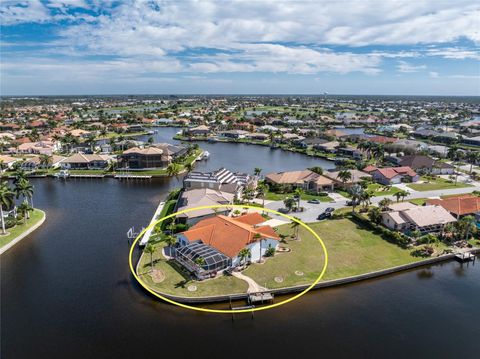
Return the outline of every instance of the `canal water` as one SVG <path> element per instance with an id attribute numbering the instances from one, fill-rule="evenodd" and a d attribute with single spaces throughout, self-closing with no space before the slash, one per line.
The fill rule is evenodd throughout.
<path id="1" fill-rule="evenodd" d="M 478 341 L 480 334 L 480 264 L 462 265 L 454 261 L 348 286 L 315 291 L 286 306 L 255 314 L 254 319 L 249 315 L 237 315 L 233 322 L 231 316 L 192 312 L 166 304 L 146 294 L 129 273 L 126 233 L 130 226 L 147 225 L 157 204 L 174 187 L 180 185 L 177 178 L 133 183 L 121 182 L 113 179 L 60 181 L 52 179 L 35 179 L 35 205 L 47 212 L 47 220 L 42 227 L 1 256 L 1 359 L 42 358 L 80 358 L 229 357 L 254 357 L 417 358 L 456 358 L 460 351 L 463 358 L 478 358 Z M 237 170 L 250 171 L 256 166 L 265 170 L 305 168 L 310 158 L 290 153 L 282 160 L 282 153 L 258 146 L 217 144 L 206 144 L 213 157 L 202 165 L 208 170 L 222 165 Z M 274 167 L 274 161 L 281 161 L 282 167 Z"/>

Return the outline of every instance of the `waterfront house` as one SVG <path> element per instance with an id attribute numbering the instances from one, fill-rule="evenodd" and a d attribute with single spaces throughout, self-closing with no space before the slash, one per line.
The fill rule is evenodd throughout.
<path id="1" fill-rule="evenodd" d="M 218 137 L 222 138 L 239 139 L 245 138 L 249 133 L 248 131 L 240 130 L 225 130 L 227 131 L 223 131 L 219 132 Z"/>
<path id="2" fill-rule="evenodd" d="M 60 150 L 61 146 L 59 141 L 36 141 L 38 142 L 21 143 L 15 151 L 16 153 L 27 154 L 44 154 L 51 155 L 55 152 Z"/>
<path id="3" fill-rule="evenodd" d="M 114 160 L 112 156 L 97 154 L 89 154 L 77 153 L 69 157 L 68 157 L 61 162 L 61 169 L 105 169 L 108 165 L 108 163 Z"/>
<path id="4" fill-rule="evenodd" d="M 387 185 L 398 184 L 402 182 L 417 182 L 420 177 L 414 170 L 407 166 L 399 167 L 377 168 L 374 166 L 368 166 L 362 170 L 372 175 L 373 180 L 381 184 Z"/>
<path id="5" fill-rule="evenodd" d="M 193 189 L 182 191 L 176 205 L 176 212 L 195 207 L 218 205 L 228 205 L 233 203 L 235 195 L 232 193 L 206 188 L 196 188 L 198 189 Z M 217 214 L 215 213 L 227 215 L 231 209 L 226 207 L 215 209 L 200 209 L 180 214 L 176 217 L 180 223 L 186 223 L 190 225 L 195 223 L 202 219 Z"/>
<path id="6" fill-rule="evenodd" d="M 133 147 L 123 152 L 120 156 L 120 163 L 121 167 L 138 170 L 145 169 L 158 169 L 167 167 L 175 158 L 186 154 L 187 150 L 185 147 L 172 145 L 164 143 L 159 144 L 154 144 L 149 147 L 144 148 L 138 147 Z"/>
<path id="7" fill-rule="evenodd" d="M 21 166 L 22 170 L 32 171 L 44 168 L 48 167 L 42 164 L 41 161 L 40 156 L 33 156 L 27 158 L 22 161 Z M 52 155 L 51 158 L 51 164 L 48 166 L 50 168 L 55 169 L 60 168 L 62 163 L 62 162 L 67 158 L 62 156 Z"/>
<path id="8" fill-rule="evenodd" d="M 209 127 L 205 125 L 201 125 L 193 128 L 185 129 L 185 133 L 188 135 L 193 136 L 206 136 L 211 132 L 210 127 Z"/>
<path id="9" fill-rule="evenodd" d="M 177 245 L 174 251 L 174 258 L 179 264 L 197 278 L 202 279 L 214 276 L 223 270 L 239 266 L 242 261 L 239 256 L 240 251 L 245 248 L 251 251 L 249 261 L 259 261 L 269 248 L 277 249 L 279 238 L 273 228 L 262 224 L 265 220 L 259 213 L 251 213 L 236 218 L 220 215 L 214 217 L 203 219 L 186 231 L 177 234 Z"/>
<path id="10" fill-rule="evenodd" d="M 21 158 L 12 157 L 7 155 L 0 155 L 0 171 L 2 171 L 6 169 L 12 169 L 14 163 L 15 163 L 22 160 Z"/>
<path id="11" fill-rule="evenodd" d="M 337 141 L 330 141 L 332 142 L 327 142 L 322 144 L 318 144 L 315 148 L 316 149 L 325 152 L 331 153 L 335 153 L 340 145 L 341 144 Z"/>
<path id="12" fill-rule="evenodd" d="M 185 176 L 183 180 L 183 186 L 186 190 L 203 188 L 207 188 L 239 195 L 245 187 L 252 189 L 256 188 L 257 184 L 257 178 L 246 173 L 232 172 L 223 167 L 215 171 L 209 172 L 204 172 L 192 171 Z"/>
<path id="13" fill-rule="evenodd" d="M 301 188 L 307 191 L 318 192 L 333 190 L 333 182 L 331 179 L 307 169 L 302 171 L 293 171 L 272 173 L 265 175 L 265 182 L 274 186 L 292 189 L 295 188 Z"/>
<path id="14" fill-rule="evenodd" d="M 432 205 L 438 205 L 444 208 L 454 216 L 458 219 L 463 216 L 473 215 L 476 217 L 480 217 L 480 197 L 471 194 L 467 194 L 441 199 L 427 199 L 425 204 Z"/>
<path id="15" fill-rule="evenodd" d="M 442 207 L 437 205 L 417 206 L 408 202 L 403 202 L 390 205 L 388 211 L 382 213 L 382 223 L 388 228 L 407 233 L 407 234 L 413 231 L 418 231 L 422 234 L 431 233 L 437 233 L 442 231 L 444 226 L 449 223 L 455 222 L 456 220 L 449 212 Z"/>
<path id="16" fill-rule="evenodd" d="M 325 171 L 324 175 L 332 180 L 335 185 L 341 188 L 347 189 L 351 187 L 352 185 L 357 184 L 361 182 L 366 179 L 371 179 L 372 177 L 371 175 L 365 172 L 354 169 L 351 170 L 347 170 L 350 172 L 351 178 L 344 182 L 339 178 L 340 171 L 326 172 Z"/>

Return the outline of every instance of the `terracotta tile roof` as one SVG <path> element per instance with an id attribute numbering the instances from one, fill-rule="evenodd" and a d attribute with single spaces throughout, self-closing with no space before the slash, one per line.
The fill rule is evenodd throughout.
<path id="1" fill-rule="evenodd" d="M 372 165 L 369 165 L 363 169 L 364 172 L 368 172 L 366 173 L 372 172 L 378 169 L 377 167 Z"/>
<path id="2" fill-rule="evenodd" d="M 475 213 L 480 212 L 480 198 L 472 195 L 463 195 L 461 196 L 451 197 L 443 199 L 430 199 L 426 201 L 427 204 L 432 205 L 437 205 L 441 206 L 451 213 L 452 213 L 458 216 L 466 215 Z"/>
<path id="3" fill-rule="evenodd" d="M 235 218 L 235 220 L 252 226 L 257 225 L 266 221 L 266 220 L 260 213 L 256 212 L 252 212 Z"/>
<path id="4" fill-rule="evenodd" d="M 404 167 L 395 167 L 383 168 L 377 169 L 378 172 L 382 174 L 385 178 L 389 179 L 393 178 L 398 175 L 406 175 L 412 177 L 417 176 L 416 172 L 411 169 L 411 168 L 407 166 L 402 166 Z"/>
<path id="5" fill-rule="evenodd" d="M 245 223 L 243 223 L 233 218 L 221 215 L 209 218 L 200 221 L 187 231 L 180 233 L 190 241 L 201 240 L 203 243 L 212 247 L 232 258 L 238 255 L 241 249 L 245 248 L 249 244 L 260 240 L 254 237 L 257 233 L 262 236 L 259 238 L 269 238 L 278 240 L 279 238 L 272 228 L 268 226 L 264 226 L 257 228 Z"/>

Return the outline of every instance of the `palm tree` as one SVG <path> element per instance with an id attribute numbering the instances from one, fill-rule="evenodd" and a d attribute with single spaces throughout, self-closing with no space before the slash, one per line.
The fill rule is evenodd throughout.
<path id="1" fill-rule="evenodd" d="M 345 188 L 346 181 L 347 183 L 350 179 L 351 181 L 352 176 L 351 172 L 348 170 L 342 170 L 338 173 L 338 177 L 342 182 Z"/>
<path id="2" fill-rule="evenodd" d="M 372 192 L 368 191 L 363 190 L 362 194 L 361 194 L 359 199 L 363 204 L 364 208 L 367 208 L 371 203 Z"/>
<path id="3" fill-rule="evenodd" d="M 39 156 L 40 166 L 41 166 L 47 169 L 47 170 L 50 169 L 50 168 L 53 163 L 53 157 L 47 154 L 42 154 Z"/>
<path id="4" fill-rule="evenodd" d="M 268 191 L 268 185 L 264 183 L 262 183 L 257 186 L 257 195 L 262 198 L 262 207 L 266 206 L 265 205 L 265 195 Z"/>
<path id="5" fill-rule="evenodd" d="M 394 202 L 389 198 L 385 197 L 378 203 L 380 207 L 382 210 L 386 210 L 388 207 L 388 206 L 392 204 Z"/>
<path id="6" fill-rule="evenodd" d="M 297 202 L 297 208 L 300 208 L 300 204 L 301 196 L 304 192 L 305 191 L 301 188 L 299 188 L 297 187 L 294 192 L 294 197 L 296 198 Z"/>
<path id="7" fill-rule="evenodd" d="M 254 174 L 255 176 L 259 176 L 262 171 L 262 169 L 257 167 L 254 169 Z"/>
<path id="8" fill-rule="evenodd" d="M 199 257 L 194 260 L 194 262 L 195 264 L 202 269 L 203 269 L 203 267 L 206 263 L 205 259 L 203 257 Z"/>
<path id="9" fill-rule="evenodd" d="M 175 236 L 171 235 L 167 235 L 161 240 L 165 242 L 167 246 L 172 247 L 177 242 L 177 238 Z"/>
<path id="10" fill-rule="evenodd" d="M 34 188 L 27 179 L 22 179 L 22 180 L 16 183 L 14 188 L 15 196 L 18 199 L 21 195 L 27 203 L 29 199 L 31 203 L 30 203 L 33 208 L 33 198 Z"/>
<path id="11" fill-rule="evenodd" d="M 149 243 L 145 246 L 145 247 L 143 251 L 145 253 L 150 254 L 150 258 L 151 272 L 153 269 L 153 255 L 155 252 L 155 246 L 153 244 Z"/>
<path id="12" fill-rule="evenodd" d="M 298 240 L 300 224 L 300 219 L 296 217 L 292 217 L 295 219 L 293 220 L 291 220 L 290 226 L 293 230 L 294 228 L 295 239 Z"/>
<path id="13" fill-rule="evenodd" d="M 288 210 L 289 211 L 291 211 L 295 204 L 295 200 L 293 198 L 289 197 L 286 197 L 283 202 L 285 206 Z"/>
<path id="14" fill-rule="evenodd" d="M 375 146 L 374 146 L 372 150 L 372 153 L 376 160 L 376 162 L 377 164 L 382 161 L 385 152 L 384 147 L 384 146 L 380 144 Z"/>
<path id="15" fill-rule="evenodd" d="M 243 248 L 239 253 L 240 263 L 243 264 L 241 263 L 245 264 L 247 259 L 251 256 L 251 252 L 249 248 Z"/>
<path id="16" fill-rule="evenodd" d="M 476 151 L 469 151 L 466 156 L 466 157 L 470 163 L 470 169 L 469 173 L 471 176 L 473 168 L 473 167 L 480 159 L 480 152 Z"/>
<path id="17" fill-rule="evenodd" d="M 13 183 L 14 185 L 21 181 L 26 180 L 27 180 L 27 175 L 25 171 L 18 167 L 18 168 L 15 169 Z"/>
<path id="18" fill-rule="evenodd" d="M 18 210 L 21 214 L 22 213 L 24 223 L 26 223 L 26 221 L 29 217 L 29 212 L 32 211 L 33 211 L 33 207 L 32 207 L 27 203 L 29 202 L 24 201 L 18 206 Z"/>
<path id="19" fill-rule="evenodd" d="M 262 246 L 263 238 L 261 234 L 260 233 L 256 233 L 253 237 L 254 242 L 255 241 L 260 240 L 259 251 L 259 258 L 258 263 L 261 263 L 262 259 Z"/>
<path id="20" fill-rule="evenodd" d="M 3 207 L 9 208 L 13 203 L 14 194 L 9 187 L 7 182 L 5 181 L 0 184 L 0 214 L 2 229 L 2 234 L 6 234 L 5 227 L 5 221 L 3 211 Z"/>
<path id="21" fill-rule="evenodd" d="M 170 163 L 167 167 L 166 171 L 169 176 L 174 176 L 178 175 L 180 171 L 180 167 L 178 164 L 174 163 Z"/>
<path id="22" fill-rule="evenodd" d="M 361 199 L 364 194 L 365 191 L 363 189 L 360 185 L 353 185 L 349 190 L 352 200 L 352 212 L 355 212 L 355 209 L 357 204 Z"/>

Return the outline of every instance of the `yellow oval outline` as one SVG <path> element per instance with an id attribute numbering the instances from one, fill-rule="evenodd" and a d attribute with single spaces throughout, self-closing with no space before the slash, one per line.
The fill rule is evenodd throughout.
<path id="1" fill-rule="evenodd" d="M 304 295 L 312 289 L 322 278 L 327 268 L 328 262 L 328 253 L 325 245 L 320 236 L 313 231 L 307 224 L 295 218 L 271 209 L 260 207 L 245 205 L 235 205 L 216 205 L 195 207 L 176 212 L 162 218 L 152 223 L 142 231 L 136 238 L 132 244 L 129 253 L 129 265 L 131 272 L 137 281 L 142 287 L 155 296 L 171 304 L 184 308 L 203 312 L 227 314 L 238 313 L 248 313 L 275 308 L 293 301 Z M 147 284 L 142 281 L 137 274 L 133 266 L 132 260 L 133 252 L 136 244 L 146 231 L 165 220 L 176 216 L 177 215 L 200 209 L 208 209 L 225 208 L 238 208 L 242 209 L 249 208 L 257 210 L 262 210 L 282 216 L 298 223 L 309 231 L 321 244 L 325 257 L 325 262 L 321 272 L 317 279 L 308 287 L 306 289 L 292 297 L 284 300 L 280 302 L 261 307 L 249 309 L 233 310 L 211 309 L 201 307 L 197 307 L 179 302 L 166 297 L 161 294 L 156 292 L 149 288 Z"/>

